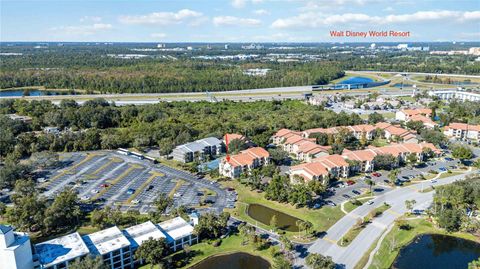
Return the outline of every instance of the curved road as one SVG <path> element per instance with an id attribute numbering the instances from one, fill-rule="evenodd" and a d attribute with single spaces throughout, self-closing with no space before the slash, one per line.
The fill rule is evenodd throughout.
<path id="1" fill-rule="evenodd" d="M 370 205 L 365 204 L 352 211 L 341 219 L 329 229 L 322 238 L 316 240 L 313 244 L 309 246 L 307 251 L 310 253 L 320 253 L 324 255 L 331 256 L 337 264 L 339 268 L 354 268 L 361 258 L 366 254 L 373 243 L 378 239 L 391 223 L 408 211 L 405 206 L 405 200 L 415 199 L 417 206 L 428 205 L 433 201 L 433 191 L 421 194 L 420 190 L 431 185 L 438 186 L 451 183 L 458 180 L 463 180 L 466 176 L 475 172 L 467 172 L 467 173 L 437 180 L 437 183 L 424 182 L 397 189 L 389 192 L 374 199 L 374 203 Z M 392 206 L 379 217 L 375 218 L 347 247 L 341 247 L 336 244 L 355 224 L 359 218 L 365 217 L 375 208 L 381 206 L 385 201 Z M 298 255 L 295 264 L 296 267 L 305 267 L 304 264 L 305 253 Z"/>

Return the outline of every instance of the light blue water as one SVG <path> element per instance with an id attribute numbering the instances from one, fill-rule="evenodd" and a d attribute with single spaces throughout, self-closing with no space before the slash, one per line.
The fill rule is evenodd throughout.
<path id="1" fill-rule="evenodd" d="M 338 83 L 339 84 L 361 84 L 373 82 L 374 80 L 370 78 L 362 77 L 351 77 Z"/>
<path id="2" fill-rule="evenodd" d="M 209 162 L 200 164 L 197 168 L 198 168 L 199 171 L 208 171 L 216 169 L 218 169 L 220 160 L 220 158 L 213 160 Z"/>
<path id="3" fill-rule="evenodd" d="M 14 90 L 10 91 L 0 91 L 0 97 L 19 97 L 24 96 L 24 90 Z M 36 90 L 29 90 L 29 96 L 38 96 L 53 95 L 57 95 L 57 93 L 55 92 L 51 92 Z"/>

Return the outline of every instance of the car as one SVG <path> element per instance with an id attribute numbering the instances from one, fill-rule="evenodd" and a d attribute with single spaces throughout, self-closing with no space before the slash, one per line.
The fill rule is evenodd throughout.
<path id="1" fill-rule="evenodd" d="M 433 179 L 429 181 L 432 183 L 436 183 L 438 181 L 434 179 Z"/>
<path id="2" fill-rule="evenodd" d="M 437 169 L 443 172 L 447 171 L 447 168 L 443 167 L 441 167 L 439 168 Z"/>
<path id="3" fill-rule="evenodd" d="M 105 188 L 109 187 L 109 184 L 101 184 L 101 187 Z"/>
<path id="4" fill-rule="evenodd" d="M 345 194 L 341 196 L 348 199 L 351 197 L 349 195 Z"/>
<path id="5" fill-rule="evenodd" d="M 128 189 L 126 193 L 130 195 L 134 194 L 135 193 L 135 189 L 129 188 L 131 189 Z"/>
<path id="6" fill-rule="evenodd" d="M 351 180 L 349 180 L 345 183 L 348 183 L 346 184 L 350 186 L 355 184 L 355 182 Z"/>
<path id="7" fill-rule="evenodd" d="M 322 206 L 318 203 L 317 203 L 312 207 L 315 209 L 321 208 L 319 207 Z"/>
<path id="8" fill-rule="evenodd" d="M 450 166 L 450 169 L 457 169 L 458 167 L 454 165 Z"/>
<path id="9" fill-rule="evenodd" d="M 84 197 L 83 195 L 80 199 L 83 201 L 89 200 L 90 198 L 90 196 L 86 195 Z"/>
<path id="10" fill-rule="evenodd" d="M 362 194 L 360 192 L 356 190 L 352 190 L 352 193 L 359 195 Z"/>
<path id="11" fill-rule="evenodd" d="M 394 184 L 397 186 L 403 186 L 403 183 L 401 181 L 397 180 L 397 182 L 396 180 Z"/>
<path id="12" fill-rule="evenodd" d="M 448 157 L 443 158 L 447 161 L 452 161 L 455 159 Z"/>
<path id="13" fill-rule="evenodd" d="M 153 189 L 155 187 L 153 185 L 149 185 L 146 190 L 147 191 L 149 191 Z"/>
<path id="14" fill-rule="evenodd" d="M 382 175 L 380 173 L 376 172 L 371 174 L 376 177 L 380 177 Z"/>
<path id="15" fill-rule="evenodd" d="M 328 201 L 327 204 L 331 206 L 337 206 L 335 205 L 337 204 L 332 201 Z"/>
<path id="16" fill-rule="evenodd" d="M 98 189 L 94 189 L 90 192 L 93 194 L 98 194 L 99 192 L 99 190 Z"/>
<path id="17" fill-rule="evenodd" d="M 374 203 L 372 200 L 370 200 L 365 204 L 370 205 Z"/>
<path id="18" fill-rule="evenodd" d="M 134 199 L 134 201 L 133 199 L 131 203 L 134 204 L 138 204 L 141 202 L 137 199 Z"/>
<path id="19" fill-rule="evenodd" d="M 409 176 L 402 176 L 403 179 L 409 179 Z"/>
<path id="20" fill-rule="evenodd" d="M 384 181 L 385 183 L 389 183 L 391 182 L 387 179 L 385 179 Z"/>

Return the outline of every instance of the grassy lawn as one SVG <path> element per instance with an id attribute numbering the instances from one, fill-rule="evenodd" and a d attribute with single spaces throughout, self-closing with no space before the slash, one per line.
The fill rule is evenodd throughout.
<path id="1" fill-rule="evenodd" d="M 464 172 L 460 172 L 454 171 L 456 172 L 447 173 L 449 172 L 441 174 L 439 177 L 439 179 L 458 175 L 465 173 Z"/>
<path id="2" fill-rule="evenodd" d="M 389 268 L 394 261 L 402 247 L 409 244 L 417 235 L 429 233 L 430 234 L 442 234 L 460 237 L 465 239 L 472 240 L 479 242 L 480 239 L 471 234 L 463 233 L 453 233 L 449 234 L 444 231 L 434 227 L 434 225 L 424 219 L 417 219 L 413 220 L 408 220 L 407 223 L 411 226 L 411 230 L 401 230 L 396 224 L 392 231 L 384 238 L 378 251 L 374 256 L 373 262 L 369 268 L 373 269 L 380 268 Z"/>
<path id="3" fill-rule="evenodd" d="M 344 204 L 344 210 L 348 212 L 350 212 L 362 205 L 366 202 L 372 199 L 373 199 L 373 197 L 365 198 L 363 197 L 367 197 L 370 196 L 370 193 L 368 192 L 364 194 L 356 197 L 355 198 L 358 202 L 355 203 L 357 204 L 352 203 L 352 201 L 349 201 Z"/>
<path id="4" fill-rule="evenodd" d="M 252 244 L 242 244 L 244 239 L 238 235 L 233 235 L 222 240 L 222 242 L 219 247 L 215 247 L 208 242 L 202 242 L 198 244 L 191 246 L 191 253 L 194 253 L 194 255 L 191 259 L 188 264 L 177 268 L 187 268 L 211 256 L 225 254 L 235 252 L 243 252 L 262 257 L 267 260 L 271 263 L 273 262 L 273 257 L 271 248 L 279 249 L 271 246 L 269 249 L 261 250 L 256 250 Z M 180 257 L 181 257 L 183 251 L 180 251 L 171 255 L 174 261 Z M 145 265 L 139 268 L 142 269 L 150 269 L 150 265 Z"/>
<path id="5" fill-rule="evenodd" d="M 327 230 L 330 227 L 342 217 L 344 216 L 343 212 L 340 210 L 340 206 L 331 207 L 325 206 L 319 209 L 297 208 L 289 204 L 272 201 L 265 198 L 263 193 L 258 193 L 249 189 L 249 188 L 242 185 L 236 181 L 227 181 L 225 182 L 220 182 L 225 186 L 235 188 L 238 194 L 238 201 L 235 209 L 225 209 L 233 216 L 248 222 L 255 224 L 256 220 L 250 217 L 247 213 L 248 204 L 259 204 L 276 210 L 303 220 L 311 222 L 314 230 L 318 232 Z M 286 235 L 292 239 L 296 235 L 298 235 L 298 232 L 292 232 L 286 231 Z M 265 229 L 273 229 L 269 226 L 258 222 L 258 226 L 259 226 Z"/>

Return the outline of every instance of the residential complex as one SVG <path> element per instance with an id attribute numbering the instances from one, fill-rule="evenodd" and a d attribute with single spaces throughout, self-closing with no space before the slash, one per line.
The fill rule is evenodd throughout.
<path id="1" fill-rule="evenodd" d="M 260 147 L 254 147 L 246 150 L 242 151 L 238 154 L 226 157 L 221 160 L 219 166 L 219 173 L 224 176 L 231 178 L 237 178 L 244 174 L 248 174 L 253 169 L 260 167 L 269 163 L 270 154 L 264 149 Z"/>
<path id="2" fill-rule="evenodd" d="M 112 269 L 131 269 L 139 262 L 135 260 L 134 254 L 136 250 L 142 243 L 150 238 L 155 239 L 164 238 L 173 252 L 182 249 L 185 244 L 191 245 L 198 243 L 198 237 L 193 234 L 195 221 L 191 219 L 190 223 L 179 217 L 156 224 L 149 221 L 121 230 L 115 226 L 87 235 L 81 236 L 76 232 L 46 241 L 33 246 L 33 253 L 28 235 L 14 232 L 10 226 L 0 225 L 0 259 L 6 267 L 0 267 L 7 269 L 60 269 L 67 268 L 75 260 L 88 255 L 101 256 L 105 264 Z"/>
<path id="3" fill-rule="evenodd" d="M 379 155 L 392 155 L 397 159 L 395 166 L 398 166 L 402 163 L 406 163 L 407 159 L 410 154 L 415 154 L 417 160 L 423 160 L 425 157 L 425 148 L 431 149 L 434 154 L 440 154 L 440 151 L 432 143 L 403 143 L 401 144 L 394 144 L 382 147 L 368 147 L 367 149 L 351 151 L 352 150 L 344 150 L 342 155 L 329 155 L 313 159 L 310 163 L 306 163 L 290 167 L 289 173 L 293 182 L 297 181 L 295 176 L 301 176 L 305 181 L 318 180 L 323 180 L 329 177 L 336 177 L 345 178 L 356 172 L 372 172 L 375 168 L 375 157 Z"/>
<path id="4" fill-rule="evenodd" d="M 447 137 L 451 138 L 455 138 L 461 140 L 476 140 L 476 141 L 480 140 L 480 125 L 471 125 L 463 123 L 450 123 L 449 125 L 444 128 L 444 133 Z"/>
<path id="5" fill-rule="evenodd" d="M 197 160 L 201 161 L 206 159 L 207 156 L 214 157 L 221 153 L 223 150 L 223 145 L 222 141 L 214 137 L 208 137 L 196 141 L 177 146 L 172 152 L 173 159 L 185 163 L 191 162 Z"/>
<path id="6" fill-rule="evenodd" d="M 401 110 L 396 112 L 395 117 L 396 120 L 408 122 L 408 121 L 413 120 L 412 117 L 420 115 L 427 117 L 431 117 L 432 111 L 431 109 L 423 108 L 419 109 L 407 109 Z"/>
<path id="7" fill-rule="evenodd" d="M 476 92 L 477 93 L 457 90 L 441 90 L 439 91 L 429 91 L 428 95 L 432 96 L 436 96 L 440 98 L 442 100 L 449 101 L 454 100 L 463 101 L 480 101 L 480 93 Z"/>

